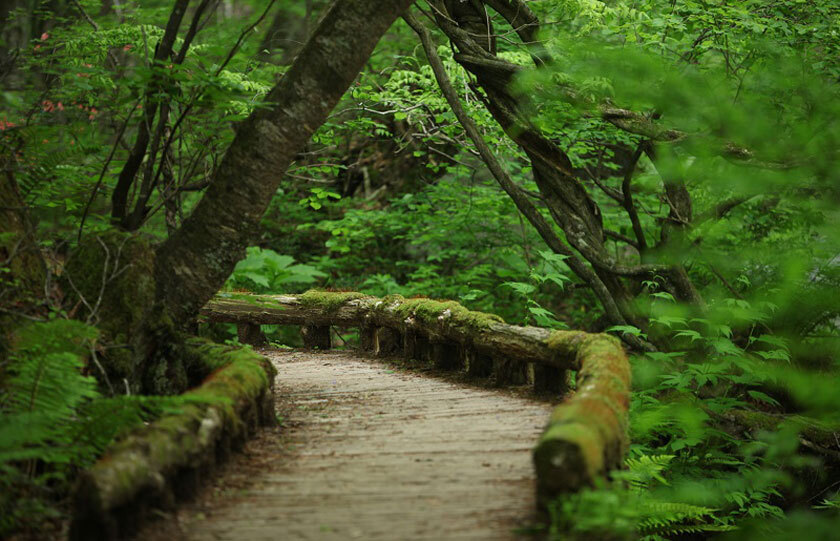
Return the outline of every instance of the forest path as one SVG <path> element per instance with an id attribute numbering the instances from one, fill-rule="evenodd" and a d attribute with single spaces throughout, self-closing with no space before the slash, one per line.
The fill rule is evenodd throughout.
<path id="1" fill-rule="evenodd" d="M 517 539 L 516 529 L 527 526 L 533 520 L 535 491 L 531 453 L 552 405 L 514 396 L 503 390 L 467 387 L 436 377 L 427 377 L 342 351 L 322 352 L 264 351 L 279 371 L 275 389 L 283 428 L 265 430 L 192 504 L 186 504 L 171 518 L 140 534 L 142 539 L 235 540 L 488 540 Z"/>

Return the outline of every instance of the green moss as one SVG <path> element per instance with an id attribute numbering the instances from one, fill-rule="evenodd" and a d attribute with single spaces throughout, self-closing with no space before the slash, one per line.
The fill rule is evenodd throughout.
<path id="1" fill-rule="evenodd" d="M 390 295 L 383 296 L 381 300 L 383 305 L 402 304 L 406 299 L 402 295 L 396 294 L 390 294 Z"/>
<path id="2" fill-rule="evenodd" d="M 586 482 L 590 482 L 605 469 L 603 446 L 603 442 L 598 432 L 584 424 L 576 422 L 551 425 L 542 436 L 535 450 L 535 463 L 538 470 L 537 474 L 541 477 L 549 475 L 555 476 L 565 471 L 571 477 L 575 478 L 574 484 L 578 483 L 577 479 L 583 478 Z M 574 457 L 562 456 L 569 453 L 572 448 L 576 452 Z M 562 480 L 553 479 L 552 484 L 562 484 Z M 586 477 L 581 476 L 581 466 L 586 470 Z"/>
<path id="3" fill-rule="evenodd" d="M 130 380 L 133 372 L 133 358 L 128 346 L 132 341 L 134 333 L 152 305 L 155 297 L 154 263 L 155 255 L 151 241 L 143 236 L 114 231 L 110 231 L 97 236 L 87 236 L 71 254 L 65 267 L 61 285 L 68 294 L 69 306 L 77 305 L 76 318 L 84 319 L 91 317 L 101 332 L 102 340 L 111 347 L 101 361 L 112 381 L 121 381 L 124 377 Z"/>
<path id="4" fill-rule="evenodd" d="M 302 306 L 309 308 L 319 308 L 329 313 L 334 312 L 340 308 L 349 301 L 366 297 L 368 296 L 357 292 L 333 292 L 314 290 L 310 290 L 299 296 Z"/>
<path id="5" fill-rule="evenodd" d="M 260 392 L 276 376 L 276 369 L 265 358 L 246 347 L 234 347 L 215 343 L 199 338 L 192 338 L 187 341 L 187 349 L 191 372 L 204 383 L 196 392 L 204 387 L 207 383 L 206 378 L 232 378 L 241 385 L 248 387 L 248 392 Z"/>
<path id="6" fill-rule="evenodd" d="M 142 319 L 154 300 L 155 291 L 154 272 L 155 256 L 153 246 L 148 238 L 115 231 L 111 231 L 100 235 L 86 237 L 77 249 L 73 251 L 65 268 L 66 289 L 74 301 L 80 303 L 78 315 L 88 317 L 91 308 L 96 308 L 100 329 L 110 338 L 130 333 Z"/>
<path id="7" fill-rule="evenodd" d="M 413 317 L 427 325 L 439 324 L 442 318 L 449 326 L 461 327 L 473 331 L 479 331 L 487 329 L 494 323 L 504 323 L 503 319 L 497 315 L 480 312 L 471 311 L 455 301 L 438 301 L 425 298 L 405 299 L 392 299 L 386 298 L 382 306 L 390 306 L 397 305 L 393 309 L 402 318 Z"/>
<path id="8" fill-rule="evenodd" d="M 235 437 L 243 433 L 245 425 L 239 414 L 258 405 L 256 400 L 269 390 L 274 371 L 266 360 L 247 348 L 233 348 L 193 338 L 187 341 L 186 346 L 195 362 L 203 362 L 208 375 L 201 385 L 174 399 L 175 409 L 148 426 L 140 429 L 111 447 L 108 454 L 91 471 L 101 489 L 108 492 L 107 502 L 129 501 L 137 491 L 143 488 L 151 476 L 161 473 L 168 476 L 176 467 L 189 466 L 198 455 L 206 451 L 200 435 L 202 422 L 211 407 L 220 413 L 225 432 Z"/>
<path id="9" fill-rule="evenodd" d="M 631 369 L 628 360 L 619 340 L 609 335 L 599 334 L 595 335 L 588 335 L 578 349 L 577 356 L 578 363 L 581 367 L 580 379 L 595 378 L 603 378 L 609 376 L 617 378 L 624 382 L 628 394 L 631 382 Z"/>
<path id="10" fill-rule="evenodd" d="M 225 299 L 238 300 L 246 302 L 257 307 L 267 307 L 284 309 L 284 306 L 276 302 L 271 296 L 248 293 L 232 292 L 218 293 L 216 298 L 223 300 Z"/>
<path id="11" fill-rule="evenodd" d="M 581 343 L 587 335 L 583 332 L 579 331 L 570 331 L 554 330 L 546 340 L 546 345 L 560 356 L 567 358 L 574 358 Z"/>

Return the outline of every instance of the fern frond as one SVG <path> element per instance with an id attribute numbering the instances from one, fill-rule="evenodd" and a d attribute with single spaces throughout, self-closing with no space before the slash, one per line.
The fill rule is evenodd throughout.
<path id="1" fill-rule="evenodd" d="M 10 375 L 5 382 L 5 396 L 0 424 L 0 462 L 36 459 L 51 463 L 70 462 L 75 454 L 69 450 L 76 444 L 69 428 L 76 419 L 76 412 L 82 405 L 99 396 L 94 379 L 83 375 L 84 362 L 80 354 L 86 350 L 86 343 L 96 336 L 96 331 L 79 322 L 58 320 L 53 322 L 33 324 L 19 332 L 18 346 L 7 368 Z"/>

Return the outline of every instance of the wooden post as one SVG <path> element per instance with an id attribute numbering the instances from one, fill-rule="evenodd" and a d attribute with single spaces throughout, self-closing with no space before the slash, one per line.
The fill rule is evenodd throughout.
<path id="1" fill-rule="evenodd" d="M 508 385 L 525 385 L 528 381 L 528 363 L 505 357 L 494 357 L 493 362 L 493 371 L 497 385 L 501 386 Z"/>
<path id="2" fill-rule="evenodd" d="M 407 326 L 403 338 L 403 357 L 409 360 L 428 361 L 432 359 L 431 345 L 427 337 L 412 327 Z"/>
<path id="3" fill-rule="evenodd" d="M 407 326 L 406 327 L 403 334 L 403 348 L 402 357 L 408 360 L 415 359 L 416 357 L 417 346 L 416 341 L 416 332 L 411 327 Z"/>
<path id="4" fill-rule="evenodd" d="M 237 325 L 237 332 L 239 343 L 255 346 L 261 346 L 266 344 L 267 340 L 259 324 L 245 323 L 241 323 Z"/>
<path id="5" fill-rule="evenodd" d="M 535 363 L 534 368 L 534 390 L 539 393 L 550 393 L 554 395 L 565 395 L 568 391 L 568 371 L 558 367 Z"/>
<path id="6" fill-rule="evenodd" d="M 374 351 L 374 336 L 376 329 L 374 325 L 364 324 L 359 327 L 360 343 L 360 348 L 364 351 Z"/>
<path id="7" fill-rule="evenodd" d="M 431 355 L 435 368 L 442 370 L 457 370 L 462 367 L 461 358 L 459 354 L 458 348 L 455 344 L 444 342 L 433 342 L 431 345 Z"/>
<path id="8" fill-rule="evenodd" d="M 402 345 L 402 340 L 399 332 L 394 329 L 387 327 L 377 327 L 373 333 L 373 351 L 376 356 L 384 356 L 396 354 L 400 349 Z"/>
<path id="9" fill-rule="evenodd" d="M 331 346 L 331 330 L 330 326 L 301 326 L 301 335 L 303 340 L 304 346 L 309 349 L 329 350 Z"/>
<path id="10" fill-rule="evenodd" d="M 419 333 L 415 336 L 416 350 L 416 355 L 415 359 L 427 362 L 431 361 L 433 358 L 432 344 L 427 336 Z"/>
<path id="11" fill-rule="evenodd" d="M 462 349 L 462 355 L 468 376 L 479 378 L 486 378 L 491 376 L 493 372 L 493 358 L 480 352 L 469 346 L 464 346 Z"/>

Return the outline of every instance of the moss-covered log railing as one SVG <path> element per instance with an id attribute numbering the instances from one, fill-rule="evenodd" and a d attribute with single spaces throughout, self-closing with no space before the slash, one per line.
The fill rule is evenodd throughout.
<path id="1" fill-rule="evenodd" d="M 199 486 L 232 451 L 238 449 L 260 425 L 271 425 L 275 421 L 272 388 L 275 371 L 268 360 L 248 349 L 216 344 L 199 339 L 189 339 L 185 350 L 202 383 L 173 401 L 174 411 L 131 433 L 111 446 L 99 461 L 80 475 L 75 487 L 73 515 L 68 538 L 72 541 L 114 540 L 134 537 L 139 525 L 155 510 L 172 508 L 177 500 L 189 498 Z"/>
<path id="2" fill-rule="evenodd" d="M 259 327 L 263 324 L 300 325 L 305 346 L 324 349 L 331 347 L 330 326 L 359 327 L 361 347 L 381 356 L 396 356 L 433 362 L 439 369 L 464 370 L 471 375 L 482 377 L 493 376 L 499 384 L 533 383 L 536 389 L 565 393 L 568 371 L 576 371 L 575 392 L 554 410 L 544 431 L 533 452 L 538 484 L 538 504 L 543 506 L 556 496 L 588 486 L 611 469 L 620 467 L 626 449 L 630 383 L 630 367 L 619 341 L 611 336 L 574 331 L 553 331 L 540 328 L 509 325 L 497 316 L 468 310 L 456 302 L 391 296 L 378 298 L 355 293 L 310 291 L 301 295 L 256 295 L 228 293 L 218 295 L 203 308 L 202 315 L 210 321 L 238 324 L 240 340 L 255 343 L 263 339 Z"/>

